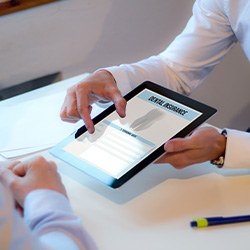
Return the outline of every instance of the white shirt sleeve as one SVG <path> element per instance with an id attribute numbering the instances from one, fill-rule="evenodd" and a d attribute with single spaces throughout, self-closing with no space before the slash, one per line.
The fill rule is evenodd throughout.
<path id="1" fill-rule="evenodd" d="M 246 132 L 238 131 L 239 130 L 226 129 L 227 131 L 227 141 L 225 155 L 225 159 L 223 168 L 250 168 L 250 133 Z"/>
<path id="2" fill-rule="evenodd" d="M 228 13 L 228 5 L 227 1 L 215 0 L 196 0 L 193 9 L 193 14 L 182 33 L 160 54 L 132 64 L 125 64 L 118 66 L 107 68 L 113 75 L 122 93 L 126 93 L 141 83 L 148 80 L 155 82 L 178 92 L 189 94 L 194 88 L 200 84 L 213 69 L 223 58 L 232 47 L 238 41 L 230 24 Z M 224 167 L 229 167 L 250 168 L 250 134 L 243 132 L 232 130 L 228 130 L 228 138 L 225 161 Z M 241 12 L 238 10 L 234 10 L 236 15 Z"/>
<path id="3" fill-rule="evenodd" d="M 122 93 L 125 94 L 132 89 L 144 81 L 148 80 L 155 82 L 178 92 L 189 94 L 196 86 L 200 84 L 218 63 L 222 60 L 224 56 L 231 48 L 237 40 L 232 30 L 229 22 L 224 10 L 223 1 L 213 0 L 197 0 L 194 5 L 193 10 L 193 14 L 182 33 L 172 42 L 168 48 L 160 54 L 138 62 L 130 64 L 125 64 L 118 66 L 107 68 L 113 75 Z"/>
<path id="4" fill-rule="evenodd" d="M 14 207 L 12 198 L 8 190 L 3 188 L 0 182 L 0 238 L 1 246 L 5 246 L 7 247 L 2 249 L 26 249 L 24 250 L 35 249 L 37 250 L 42 249 L 69 249 L 73 250 L 77 249 L 96 249 L 95 243 L 82 227 L 81 220 L 73 213 L 68 201 L 63 195 L 57 192 L 49 190 L 37 190 L 30 193 L 25 200 L 24 209 L 24 219 L 19 215 Z"/>

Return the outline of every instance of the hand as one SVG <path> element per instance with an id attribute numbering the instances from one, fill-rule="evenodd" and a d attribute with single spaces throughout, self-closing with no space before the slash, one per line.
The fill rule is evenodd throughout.
<path id="1" fill-rule="evenodd" d="M 190 165 L 207 161 L 212 160 L 217 158 L 225 152 L 226 142 L 226 138 L 218 132 L 216 128 L 210 127 L 203 127 L 196 130 L 189 136 L 185 138 L 179 138 L 173 139 L 167 142 L 164 146 L 166 153 L 162 157 L 158 159 L 155 163 L 169 163 L 177 169 L 181 169 L 185 167 Z"/>
<path id="2" fill-rule="evenodd" d="M 39 157 L 23 162 L 16 162 L 15 164 L 11 164 L 8 168 L 0 167 L 0 181 L 4 182 L 8 186 L 12 192 L 15 199 L 19 205 L 23 206 L 25 198 L 28 194 L 34 190 L 41 189 L 48 189 L 56 191 L 66 196 L 66 191 L 61 181 L 60 175 L 58 174 L 56 164 L 50 161 L 46 161 L 43 157 Z"/>
<path id="3" fill-rule="evenodd" d="M 117 113 L 122 117 L 125 117 L 125 113 L 126 101 L 122 96 L 111 73 L 105 70 L 100 70 L 95 72 L 77 84 L 72 87 L 68 89 L 64 102 L 62 106 L 60 116 L 63 121 L 72 122 L 77 122 L 81 117 L 84 121 L 89 133 L 94 133 L 94 126 L 92 121 L 90 115 L 92 109 L 91 104 L 99 100 L 107 100 L 112 101 L 115 105 Z"/>

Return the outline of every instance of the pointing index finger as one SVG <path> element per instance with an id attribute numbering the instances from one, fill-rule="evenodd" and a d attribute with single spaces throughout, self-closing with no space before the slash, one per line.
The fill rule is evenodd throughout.
<path id="1" fill-rule="evenodd" d="M 89 133 L 94 133 L 94 125 L 90 115 L 92 108 L 91 108 L 89 95 L 90 91 L 89 92 L 88 88 L 86 89 L 78 87 L 78 88 L 76 91 L 77 109 L 79 114 L 83 120 L 87 129 L 88 129 Z"/>

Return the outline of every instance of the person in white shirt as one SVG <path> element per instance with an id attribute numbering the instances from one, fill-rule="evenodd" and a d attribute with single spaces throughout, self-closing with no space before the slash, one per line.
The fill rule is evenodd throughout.
<path id="1" fill-rule="evenodd" d="M 28 250 L 63 249 L 78 250 L 97 249 L 92 239 L 83 229 L 81 220 L 74 214 L 70 206 L 65 189 L 62 183 L 55 164 L 50 161 L 46 161 L 42 156 L 22 162 L 14 162 L 5 167 L 3 162 L 0 163 L 0 246 L 1 250 Z"/>
<path id="2" fill-rule="evenodd" d="M 182 33 L 160 54 L 132 64 L 125 64 L 98 70 L 85 79 L 69 89 L 61 110 L 61 119 L 65 121 L 74 122 L 81 118 L 83 119 L 90 133 L 94 133 L 94 127 L 90 117 L 91 105 L 94 101 L 101 99 L 105 99 L 113 101 L 116 107 L 117 112 L 121 117 L 125 116 L 126 101 L 121 97 L 139 84 L 147 80 L 155 82 L 178 92 L 188 94 L 202 82 L 213 69 L 217 65 L 236 43 L 240 44 L 248 60 L 250 60 L 250 0 L 196 0 L 193 7 L 193 14 Z M 168 141 L 165 145 L 166 154 L 157 163 L 165 162 L 171 164 L 177 168 L 182 168 L 193 164 L 211 160 L 219 166 L 249 168 L 250 166 L 250 134 L 245 132 L 230 129 L 226 129 L 226 133 L 221 134 L 214 128 L 202 128 L 196 130 L 193 134 L 186 138 L 182 139 L 175 139 Z"/>

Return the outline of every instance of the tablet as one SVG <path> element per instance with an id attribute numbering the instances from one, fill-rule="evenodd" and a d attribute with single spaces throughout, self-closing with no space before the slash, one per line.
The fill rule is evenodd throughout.
<path id="1" fill-rule="evenodd" d="M 217 111 L 214 108 L 151 82 L 147 81 L 138 86 L 124 97 L 127 101 L 126 112 L 126 118 L 120 118 L 115 109 L 113 104 L 93 119 L 95 126 L 95 130 L 94 134 L 89 134 L 85 126 L 84 126 L 57 145 L 50 150 L 51 154 L 69 164 L 73 167 L 95 178 L 113 188 L 118 188 L 164 153 L 164 143 L 174 137 L 184 137 L 209 118 Z"/>

